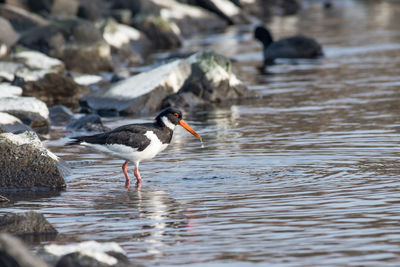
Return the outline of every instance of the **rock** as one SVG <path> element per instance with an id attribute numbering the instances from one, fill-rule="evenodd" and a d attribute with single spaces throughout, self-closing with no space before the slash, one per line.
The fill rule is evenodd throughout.
<path id="1" fill-rule="evenodd" d="M 113 18 L 118 22 L 124 24 L 130 25 L 132 20 L 132 14 L 131 10 L 127 9 L 113 9 L 110 14 L 112 18 Z"/>
<path id="2" fill-rule="evenodd" d="M 9 52 L 11 48 L 17 41 L 19 37 L 19 36 L 15 31 L 9 21 L 1 17 L 0 18 L 0 44 L 1 44 L 5 45 L 6 51 L 7 52 L 3 53 L 4 55 Z M 0 57 L 3 56 L 1 52 L 0 53 Z"/>
<path id="3" fill-rule="evenodd" d="M 79 3 L 78 13 L 78 17 L 92 21 L 96 21 L 100 19 L 102 14 L 102 10 L 106 9 L 105 5 L 104 4 L 101 0 L 80 0 Z"/>
<path id="4" fill-rule="evenodd" d="M 34 70 L 48 70 L 52 72 L 59 72 L 57 73 L 64 71 L 65 67 L 63 62 L 55 58 L 48 57 L 48 56 L 42 53 L 35 51 L 23 51 L 13 55 L 14 61 L 22 63 L 27 67 Z"/>
<path id="5" fill-rule="evenodd" d="M 220 55 L 210 52 L 205 52 L 201 53 L 198 53 L 191 57 L 192 63 L 191 67 L 192 69 L 191 74 L 185 82 L 183 86 L 176 95 L 173 95 L 164 100 L 163 107 L 170 106 L 179 106 L 177 107 L 193 106 L 206 103 L 218 103 L 230 100 L 255 97 L 256 95 L 253 91 L 249 91 L 245 85 L 231 72 L 231 64 L 230 60 Z"/>
<path id="6" fill-rule="evenodd" d="M 0 236 L 0 263 L 2 263 L 2 266 L 9 267 L 33 267 L 31 266 L 40 267 L 49 267 L 45 262 L 36 256 L 32 254 L 29 250 L 18 238 L 14 237 L 10 234 L 2 233 Z"/>
<path id="7" fill-rule="evenodd" d="M 181 40 L 179 27 L 175 23 L 166 21 L 162 17 L 154 15 L 150 15 L 146 16 L 137 16 L 133 22 L 133 26 L 146 34 L 146 35 L 152 42 L 154 46 L 158 49 L 171 49 L 180 47 L 182 43 Z"/>
<path id="8" fill-rule="evenodd" d="M 152 1 L 146 0 L 114 0 L 112 5 L 112 9 L 126 9 L 131 11 L 132 16 L 135 16 L 141 14 L 152 14 L 159 15 L 160 8 Z"/>
<path id="9" fill-rule="evenodd" d="M 7 189 L 12 189 L 16 188 L 21 189 L 44 188 L 55 189 L 62 189 L 66 186 L 59 167 L 59 160 L 55 155 L 45 148 L 35 133 L 31 132 L 26 132 L 17 135 L 10 133 L 4 133 L 0 134 L 0 162 L 0 188 Z"/>
<path id="10" fill-rule="evenodd" d="M 20 213 L 10 213 L 0 216 L 0 232 L 5 232 L 16 235 L 28 235 L 51 234 L 56 235 L 58 232 L 46 219 L 41 213 L 34 212 L 30 212 Z"/>
<path id="11" fill-rule="evenodd" d="M 24 67 L 24 65 L 19 63 L 11 62 L 0 61 L 0 77 L 3 81 L 4 80 L 11 82 L 14 81 L 15 77 L 15 72 L 16 74 L 17 70 Z"/>
<path id="12" fill-rule="evenodd" d="M 10 132 L 15 134 L 27 131 L 34 131 L 30 127 L 24 124 L 17 118 L 7 113 L 1 112 L 0 113 L 0 133 Z"/>
<path id="13" fill-rule="evenodd" d="M 199 7 L 180 3 L 172 0 L 152 0 L 158 3 L 161 8 L 160 15 L 165 21 L 171 22 L 177 25 L 179 29 L 179 33 L 183 36 L 191 36 L 197 33 L 202 32 L 211 32 L 220 31 L 226 27 L 228 23 L 221 19 L 216 15 L 210 12 Z"/>
<path id="14" fill-rule="evenodd" d="M 158 110 L 172 101 L 171 98 L 164 100 L 171 94 L 179 93 L 172 98 L 185 100 L 184 105 L 190 106 L 205 103 L 218 103 L 228 100 L 252 97 L 257 95 L 253 92 L 248 90 L 246 86 L 231 72 L 231 66 L 230 61 L 222 56 L 209 52 L 205 52 L 195 54 L 185 59 L 176 60 L 147 72 L 142 73 L 113 84 L 110 88 L 98 91 L 85 96 L 80 100 L 82 108 L 88 111 L 95 111 L 100 114 L 109 113 L 115 113 L 115 115 L 136 114 L 153 112 Z M 190 97 L 194 100 L 189 101 Z M 196 95 L 196 99 L 192 97 Z"/>
<path id="15" fill-rule="evenodd" d="M 39 51 L 48 55 L 62 60 L 65 64 L 68 70 L 80 72 L 112 71 L 111 60 L 111 48 L 104 40 L 100 31 L 96 28 L 92 22 L 78 19 L 70 19 L 55 22 L 49 25 L 33 29 L 23 34 L 19 40 L 19 44 L 31 49 Z"/>
<path id="16" fill-rule="evenodd" d="M 57 126 L 64 125 L 68 124 L 74 117 L 74 115 L 71 110 L 66 107 L 62 105 L 56 105 L 54 106 L 49 108 L 50 116 L 50 120 L 52 124 Z"/>
<path id="17" fill-rule="evenodd" d="M 25 82 L 23 88 L 23 96 L 33 96 L 43 101 L 49 106 L 57 105 L 61 104 L 71 108 L 77 108 L 79 105 L 79 99 L 90 91 L 88 87 L 77 84 L 73 79 L 73 78 L 65 76 L 61 74 L 53 73 L 48 73 L 42 78 L 36 81 L 29 82 Z"/>
<path id="18" fill-rule="evenodd" d="M 39 52 L 31 51 L 26 51 L 11 55 L 15 62 L 10 62 L 4 61 L 0 62 L 0 77 L 15 84 L 15 79 L 21 79 L 21 87 L 25 81 L 36 81 L 44 77 L 46 74 L 55 72 L 58 73 L 62 72 L 64 69 L 64 64 L 60 60 L 53 58 L 47 56 Z"/>
<path id="19" fill-rule="evenodd" d="M 72 17 L 77 15 L 79 6 L 79 1 L 77 0 L 53 0 L 53 4 L 51 10 L 51 14 L 57 16 L 72 16 Z"/>
<path id="20" fill-rule="evenodd" d="M 142 33 L 136 29 L 127 25 L 117 23 L 114 19 L 107 19 L 102 27 L 103 37 L 108 44 L 115 48 L 120 50 L 133 51 L 137 53 L 142 54 L 148 52 L 151 47 L 151 43 L 147 37 Z"/>
<path id="21" fill-rule="evenodd" d="M 103 267 L 110 266 L 122 267 L 127 266 L 131 266 L 125 252 L 118 244 L 113 242 L 105 243 L 99 243 L 95 241 L 87 241 L 79 243 L 66 245 L 60 245 L 54 244 L 46 245 L 42 248 L 38 252 L 41 257 L 54 266 L 61 267 L 69 267 L 80 266 L 84 267 L 95 266 Z"/>
<path id="22" fill-rule="evenodd" d="M 0 202 L 8 202 L 11 201 L 7 198 L 1 195 L 0 196 Z M 1 259 L 0 261 L 1 263 Z"/>
<path id="23" fill-rule="evenodd" d="M 29 8 L 32 12 L 41 14 L 46 15 L 48 15 L 50 12 L 52 8 L 54 0 L 27 0 L 27 4 Z"/>
<path id="24" fill-rule="evenodd" d="M 22 94 L 22 88 L 10 84 L 10 83 L 2 82 L 4 83 L 0 83 L 0 98 L 5 97 L 12 97 L 21 96 Z"/>
<path id="25" fill-rule="evenodd" d="M 49 112 L 47 107 L 45 103 L 35 98 L 31 97 L 5 97 L 0 99 L 0 112 L 5 112 L 10 114 L 18 118 L 25 124 L 29 126 L 39 133 L 47 133 L 49 129 Z"/>
<path id="26" fill-rule="evenodd" d="M 142 73 L 120 81 L 113 84 L 110 88 L 97 91 L 84 96 L 80 101 L 81 107 L 85 110 L 90 112 L 95 111 L 101 115 L 138 114 L 152 112 L 160 109 L 163 99 L 172 94 L 178 92 L 191 72 L 191 67 L 189 62 L 185 60 L 177 60 L 146 72 Z"/>
<path id="27" fill-rule="evenodd" d="M 214 13 L 224 20 L 230 25 L 231 25 L 235 24 L 233 20 L 230 16 L 233 11 L 236 16 L 237 10 L 236 12 L 237 7 L 232 10 L 232 7 L 233 3 L 227 3 L 227 0 L 179 0 L 182 2 L 193 5 L 201 7 L 209 11 Z M 225 13 L 227 9 L 229 13 Z"/>
<path id="28" fill-rule="evenodd" d="M 110 130 L 109 128 L 104 126 L 99 115 L 94 114 L 90 114 L 73 121 L 67 125 L 67 129 L 82 130 L 89 131 L 104 132 Z"/>
<path id="29" fill-rule="evenodd" d="M 23 32 L 27 30 L 39 26 L 43 26 L 49 23 L 43 18 L 35 14 L 29 12 L 23 9 L 13 6 L 8 5 L 0 4 L 0 16 L 9 21 L 13 27 L 17 32 Z"/>

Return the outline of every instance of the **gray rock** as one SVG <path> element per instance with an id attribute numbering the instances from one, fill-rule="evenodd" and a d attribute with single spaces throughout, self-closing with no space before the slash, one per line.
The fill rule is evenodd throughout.
<path id="1" fill-rule="evenodd" d="M 99 115 L 94 114 L 90 114 L 73 121 L 67 125 L 66 129 L 82 130 L 89 131 L 104 132 L 110 130 L 109 128 L 104 126 Z"/>
<path id="2" fill-rule="evenodd" d="M 59 267 L 68 267 L 79 266 L 86 267 L 93 266 L 115 266 L 119 267 L 126 266 L 133 266 L 130 265 L 125 252 L 118 244 L 113 242 L 105 243 L 99 243 L 95 241 L 87 241 L 81 243 L 65 245 L 50 244 L 45 246 L 38 251 L 39 255 L 47 262 Z"/>
<path id="3" fill-rule="evenodd" d="M 147 72 L 142 73 L 120 81 L 115 83 L 109 88 L 91 93 L 83 97 L 80 101 L 82 108 L 92 112 L 95 111 L 101 115 L 136 114 L 152 112 L 160 109 L 163 99 L 172 94 L 177 92 L 183 85 L 185 81 L 189 76 L 191 71 L 190 63 L 186 60 L 176 60 Z"/>
<path id="4" fill-rule="evenodd" d="M 110 18 L 105 21 L 102 29 L 103 37 L 109 45 L 119 50 L 123 50 L 126 53 L 133 53 L 142 54 L 147 53 L 151 49 L 152 45 L 150 41 L 143 33 L 136 29 L 130 26 L 122 24 L 117 23 L 115 20 Z"/>
<path id="5" fill-rule="evenodd" d="M 43 18 L 33 13 L 31 13 L 21 8 L 15 6 L 0 4 L 0 16 L 9 21 L 13 27 L 17 32 L 22 32 L 35 27 L 40 26 L 46 25 L 48 22 Z"/>
<path id="6" fill-rule="evenodd" d="M 227 27 L 228 23 L 213 13 L 199 7 L 191 5 L 180 3 L 176 1 L 170 0 L 163 0 L 160 6 L 163 11 L 160 15 L 164 20 L 177 25 L 179 29 L 179 34 L 185 37 L 193 35 L 200 32 L 211 32 L 220 31 Z"/>
<path id="7" fill-rule="evenodd" d="M 67 19 L 69 20 L 56 21 L 49 25 L 41 27 L 37 27 L 23 34 L 19 40 L 19 44 L 34 50 L 37 50 L 48 55 L 61 59 L 65 64 L 67 69 L 73 71 L 91 73 L 101 71 L 112 71 L 111 58 L 111 48 L 104 40 L 100 31 L 92 22 L 78 19 Z"/>
<path id="8" fill-rule="evenodd" d="M 78 17 L 92 21 L 96 21 L 100 19 L 102 14 L 102 10 L 106 10 L 105 2 L 104 4 L 102 0 L 80 0 L 79 3 L 78 13 Z"/>
<path id="9" fill-rule="evenodd" d="M 133 24 L 134 27 L 145 33 L 147 37 L 151 40 L 155 48 L 160 49 L 169 49 L 181 47 L 182 43 L 178 26 L 173 22 L 169 22 L 164 19 L 160 16 L 156 15 L 148 15 L 146 16 L 139 16 L 135 17 Z"/>
<path id="10" fill-rule="evenodd" d="M 74 115 L 70 109 L 62 105 L 56 105 L 54 106 L 49 108 L 50 116 L 50 120 L 52 124 L 57 126 L 64 125 L 68 124 L 74 117 Z"/>
<path id="11" fill-rule="evenodd" d="M 25 132 L 18 135 L 10 133 L 4 133 L 0 134 L 0 162 L 0 188 L 7 189 L 19 188 L 24 189 L 41 188 L 62 189 L 66 186 L 59 167 L 59 160 L 55 155 L 45 148 L 35 133 L 31 132 Z"/>
<path id="12" fill-rule="evenodd" d="M 171 104 L 174 99 L 182 99 L 185 101 L 184 106 L 192 106 L 207 103 L 218 103 L 228 100 L 246 98 L 256 96 L 253 92 L 248 90 L 246 86 L 231 72 L 231 64 L 229 60 L 222 56 L 209 52 L 204 52 L 193 55 L 185 59 L 176 60 L 147 72 L 136 75 L 116 83 L 107 89 L 84 96 L 81 100 L 81 106 L 91 111 L 96 111 L 102 113 L 133 114 L 152 112 L 160 109 L 165 105 Z M 168 96 L 178 93 L 177 95 L 164 101 Z"/>
<path id="13" fill-rule="evenodd" d="M 9 114 L 2 112 L 0 112 L 0 133 L 10 132 L 15 134 L 20 133 L 27 131 L 34 131 L 30 127 L 24 124 L 17 118 Z"/>
<path id="14" fill-rule="evenodd" d="M 7 52 L 10 51 L 11 47 L 16 43 L 19 37 L 19 36 L 15 31 L 10 23 L 5 19 L 1 17 L 0 18 L 0 44 L 4 44 L 6 46 Z"/>
<path id="15" fill-rule="evenodd" d="M 23 94 L 26 96 L 32 96 L 37 98 L 43 101 L 49 106 L 57 105 L 61 104 L 71 108 L 77 108 L 79 105 L 79 99 L 90 91 L 88 87 L 77 84 L 71 77 L 68 77 L 63 74 L 53 73 L 48 73 L 42 78 L 36 81 L 25 82 L 23 88 L 24 89 Z"/>
<path id="16" fill-rule="evenodd" d="M 0 98 L 0 112 L 5 112 L 10 114 L 18 118 L 25 124 L 29 126 L 39 133 L 47 133 L 50 124 L 49 117 L 49 112 L 47 107 L 45 103 L 35 98 L 31 97 L 6 97 L 4 98 Z"/>
<path id="17" fill-rule="evenodd" d="M 220 103 L 229 100 L 242 99 L 247 98 L 256 97 L 255 92 L 248 90 L 246 86 L 231 72 L 231 64 L 230 60 L 220 55 L 211 52 L 197 53 L 192 58 L 191 73 L 183 86 L 177 94 L 168 97 L 163 103 L 163 107 L 169 106 L 188 107 L 208 103 Z"/>
<path id="18" fill-rule="evenodd" d="M 0 260 L 1 266 L 8 267 L 50 267 L 45 262 L 36 256 L 32 254 L 24 244 L 17 238 L 9 234 L 3 233 L 0 236 Z"/>
<path id="19" fill-rule="evenodd" d="M 0 98 L 5 97 L 12 97 L 21 96 L 22 94 L 22 88 L 12 85 L 9 83 L 2 82 L 4 83 L 0 83 Z"/>
<path id="20" fill-rule="evenodd" d="M 16 235 L 28 235 L 51 234 L 56 235 L 58 232 L 46 219 L 41 213 L 34 212 L 30 212 L 20 213 L 10 213 L 0 216 L 0 232 L 4 232 Z"/>
<path id="21" fill-rule="evenodd" d="M 79 0 L 53 0 L 53 4 L 51 10 L 51 14 L 54 16 L 76 16 L 78 12 L 79 4 Z"/>
<path id="22" fill-rule="evenodd" d="M 49 57 L 46 55 L 42 53 L 35 51 L 22 51 L 13 55 L 13 58 L 15 62 L 23 63 L 27 68 L 34 70 L 48 70 L 52 72 L 56 72 L 58 73 L 64 71 L 65 67 L 63 62 L 55 58 Z"/>
<path id="23" fill-rule="evenodd" d="M 146 0 L 114 0 L 112 5 L 112 9 L 120 9 L 118 10 L 126 9 L 131 11 L 132 16 L 135 16 L 141 14 L 156 14 L 156 15 L 160 13 L 160 7 L 152 1 Z"/>
<path id="24" fill-rule="evenodd" d="M 13 81 L 14 83 L 16 78 L 22 79 L 22 81 L 36 81 L 42 78 L 49 73 L 61 73 L 64 69 L 64 64 L 60 60 L 53 58 L 49 57 L 42 53 L 34 51 L 24 51 L 12 55 L 13 62 L 9 62 L 5 61 L 0 62 L 0 77 L 10 82 Z"/>

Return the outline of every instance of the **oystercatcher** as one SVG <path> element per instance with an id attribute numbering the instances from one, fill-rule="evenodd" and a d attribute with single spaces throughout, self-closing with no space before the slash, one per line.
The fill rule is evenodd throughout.
<path id="1" fill-rule="evenodd" d="M 129 187 L 130 180 L 127 171 L 128 162 L 133 162 L 135 165 L 134 174 L 137 180 L 137 186 L 140 186 L 142 179 L 139 170 L 139 162 L 151 159 L 160 152 L 167 148 L 171 140 L 176 125 L 180 125 L 192 134 L 201 140 L 203 139 L 182 119 L 182 112 L 175 108 L 170 107 L 161 111 L 155 119 L 154 123 L 134 124 L 125 125 L 108 132 L 89 136 L 81 136 L 73 137 L 74 141 L 69 142 L 68 145 L 80 144 L 111 156 L 125 160 L 122 169 L 126 179 L 125 186 Z"/>
<path id="2" fill-rule="evenodd" d="M 255 27 L 254 37 L 262 43 L 264 48 L 263 52 L 264 56 L 264 66 L 273 64 L 275 59 L 280 58 L 317 58 L 323 56 L 322 46 L 315 40 L 311 38 L 299 35 L 285 38 L 281 39 L 277 41 L 274 41 L 271 34 L 268 29 L 262 26 Z"/>

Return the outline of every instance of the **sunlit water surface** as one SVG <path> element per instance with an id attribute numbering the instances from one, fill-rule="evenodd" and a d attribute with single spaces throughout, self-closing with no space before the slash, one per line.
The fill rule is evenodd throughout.
<path id="1" fill-rule="evenodd" d="M 314 36 L 324 45 L 326 57 L 318 61 L 282 62 L 268 69 L 269 75 L 260 74 L 257 68 L 262 60 L 260 45 L 252 39 L 251 27 L 236 27 L 221 35 L 194 38 L 186 44 L 192 50 L 209 48 L 235 59 L 234 71 L 252 90 L 256 90 L 263 98 L 207 110 L 198 109 L 186 114 L 186 120 L 205 139 L 204 149 L 197 139 L 182 129 L 177 130 L 170 148 L 150 162 L 140 164 L 144 182 L 140 192 L 133 185 L 128 193 L 123 186 L 122 161 L 95 154 L 81 147 L 64 147 L 61 140 L 47 141 L 47 146 L 71 166 L 72 173 L 67 179 L 68 189 L 56 195 L 20 198 L 2 206 L 1 212 L 38 210 L 60 231 L 57 242 L 88 240 L 119 242 L 133 262 L 150 266 L 158 265 L 273 266 L 399 266 L 400 262 L 400 115 L 400 2 L 391 1 L 335 1 L 334 9 L 322 10 L 320 2 L 310 2 L 299 16 L 275 18 L 268 24 L 277 38 L 298 33 Z M 106 125 L 112 127 L 145 120 L 151 120 L 153 116 L 142 118 L 106 118 Z M 34 248 L 50 241 L 34 242 Z"/>

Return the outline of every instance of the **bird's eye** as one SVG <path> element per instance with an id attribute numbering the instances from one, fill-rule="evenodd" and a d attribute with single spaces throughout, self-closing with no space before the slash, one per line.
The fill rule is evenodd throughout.
<path id="1" fill-rule="evenodd" d="M 172 115 L 178 118 L 179 116 L 179 114 L 177 113 L 175 113 Z"/>

